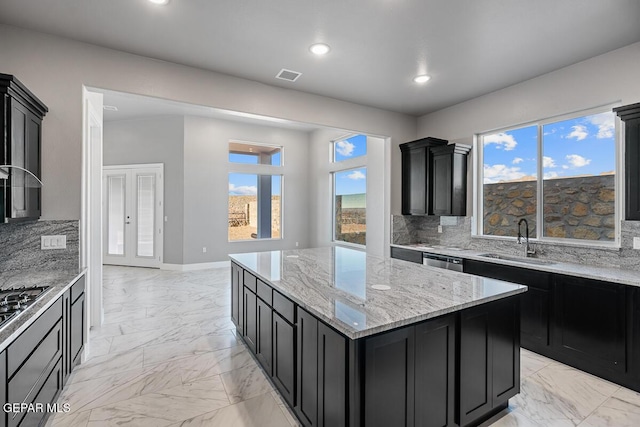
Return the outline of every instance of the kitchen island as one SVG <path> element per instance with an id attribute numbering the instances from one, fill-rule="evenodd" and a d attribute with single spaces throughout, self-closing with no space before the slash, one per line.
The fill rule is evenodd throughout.
<path id="1" fill-rule="evenodd" d="M 300 250 L 263 252 L 231 255 L 232 318 L 247 346 L 303 424 L 309 426 L 433 426 L 475 425 L 508 406 L 508 399 L 519 392 L 520 377 L 519 354 L 519 295 L 527 290 L 525 286 L 373 256 L 359 250 L 337 246 Z"/>

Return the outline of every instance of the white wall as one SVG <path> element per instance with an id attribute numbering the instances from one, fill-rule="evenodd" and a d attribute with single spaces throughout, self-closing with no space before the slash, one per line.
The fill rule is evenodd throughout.
<path id="1" fill-rule="evenodd" d="M 185 117 L 184 158 L 184 264 L 227 260 L 229 253 L 287 249 L 296 248 L 295 243 L 299 242 L 299 248 L 309 247 L 309 192 L 307 163 L 309 158 L 309 136 L 307 132 L 214 119 L 195 117 Z M 284 175 L 282 201 L 283 210 L 282 231 L 283 239 L 228 242 L 228 173 L 232 169 L 241 173 L 248 165 L 232 164 L 228 163 L 228 143 L 232 140 L 254 142 L 283 146 L 283 166 L 276 170 Z M 276 168 L 269 165 L 262 165 L 266 173 Z M 202 252 L 202 247 L 207 247 L 207 253 Z"/>
<path id="2" fill-rule="evenodd" d="M 164 163 L 164 215 L 168 220 L 164 225 L 164 253 L 163 262 L 173 264 L 183 264 L 183 244 L 174 244 L 184 240 L 183 232 L 184 212 L 183 208 L 184 176 L 184 118 L 180 116 L 171 116 L 109 122 L 104 122 L 103 133 L 103 165 L 143 164 L 148 163 Z"/>
<path id="3" fill-rule="evenodd" d="M 416 138 L 416 121 L 414 117 L 363 106 L 334 99 L 271 86 L 239 78 L 138 56 L 0 24 L 0 72 L 15 75 L 50 108 L 43 124 L 42 173 L 44 181 L 42 215 L 43 219 L 80 219 L 82 123 L 82 85 L 181 101 L 189 103 L 353 130 L 367 134 L 389 136 L 396 144 Z M 399 153 L 394 154 L 394 185 L 399 188 Z M 396 205 L 401 206 L 398 197 Z"/>

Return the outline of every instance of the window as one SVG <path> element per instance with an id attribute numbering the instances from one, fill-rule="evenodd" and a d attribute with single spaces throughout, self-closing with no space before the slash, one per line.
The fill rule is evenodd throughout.
<path id="1" fill-rule="evenodd" d="M 366 135 L 359 134 L 346 138 L 337 140 L 333 142 L 333 161 L 338 162 L 363 156 L 365 156 L 367 151 L 367 139 Z"/>
<path id="2" fill-rule="evenodd" d="M 540 239 L 570 239 L 579 241 L 614 242 L 617 234 L 615 177 L 616 159 L 615 118 L 613 112 L 607 111 L 547 120 L 521 127 L 480 135 L 479 140 L 482 148 L 480 157 L 483 167 L 479 168 L 482 197 L 478 197 L 479 234 L 490 236 L 516 236 L 518 220 L 525 218 L 529 224 L 530 236 Z"/>
<path id="3" fill-rule="evenodd" d="M 338 241 L 364 245 L 366 244 L 366 167 L 362 168 L 333 172 L 334 216 L 334 240 Z"/>
<path id="4" fill-rule="evenodd" d="M 229 174 L 228 189 L 228 241 L 236 241 L 256 239 L 282 239 L 281 225 L 282 215 L 282 190 L 283 176 L 277 172 L 282 164 L 282 147 L 234 142 L 230 142 L 229 147 L 229 164 L 239 163 L 244 164 L 236 168 L 232 166 Z"/>

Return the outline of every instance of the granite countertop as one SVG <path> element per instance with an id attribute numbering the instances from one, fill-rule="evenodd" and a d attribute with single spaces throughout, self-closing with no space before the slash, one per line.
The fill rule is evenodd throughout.
<path id="1" fill-rule="evenodd" d="M 238 254 L 229 255 L 233 261 L 254 273 L 262 280 L 309 312 L 352 339 L 359 338 L 521 293 L 527 290 L 526 286 L 410 263 L 400 260 L 372 256 L 363 251 L 337 246 L 320 248 Z"/>
<path id="2" fill-rule="evenodd" d="M 50 288 L 33 304 L 0 328 L 0 351 L 4 350 L 12 341 L 16 338 L 45 310 L 55 302 L 86 270 L 44 270 L 40 271 L 36 270 L 5 271 L 0 273 L 0 289 L 4 289 L 12 287 L 31 286 L 50 286 Z"/>
<path id="3" fill-rule="evenodd" d="M 401 245 L 393 244 L 391 246 L 419 251 L 468 259 L 498 264 L 508 265 L 542 271 L 586 278 L 627 285 L 640 287 L 640 272 L 632 270 L 615 267 L 606 267 L 560 262 L 556 262 L 552 260 L 533 258 L 533 262 L 527 262 L 523 257 L 523 261 L 518 260 L 519 257 L 515 256 L 504 255 L 512 259 L 501 259 L 485 257 L 479 255 L 494 252 L 486 250 L 482 251 L 463 249 L 452 247 L 432 246 L 422 243 L 416 243 L 414 244 Z M 536 260 L 541 261 L 541 263 L 536 263 Z"/>

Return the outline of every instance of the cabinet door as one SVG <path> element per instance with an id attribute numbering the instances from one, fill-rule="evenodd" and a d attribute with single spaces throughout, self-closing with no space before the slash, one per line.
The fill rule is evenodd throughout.
<path id="1" fill-rule="evenodd" d="M 241 323 L 239 315 L 239 305 L 242 298 L 240 291 L 240 275 L 241 269 L 235 264 L 231 262 L 231 316 L 233 323 L 237 326 L 239 331 L 241 331 Z"/>
<path id="2" fill-rule="evenodd" d="M 519 392 L 520 388 L 520 332 L 519 297 L 512 297 L 491 303 L 490 320 L 490 333 L 492 373 L 491 380 L 492 407 L 496 407 L 504 403 Z"/>
<path id="3" fill-rule="evenodd" d="M 290 324 L 275 311 L 273 313 L 273 375 L 272 379 L 285 399 L 292 408 L 295 404 L 295 383 L 296 361 L 295 330 L 294 326 Z"/>
<path id="4" fill-rule="evenodd" d="M 626 315 L 625 294 L 625 286 L 570 276 L 557 275 L 555 283 L 555 299 L 557 306 L 555 320 L 554 349 L 566 357 L 564 361 L 585 370 L 604 369 L 611 371 L 625 371 L 625 337 L 626 333 L 625 322 Z"/>
<path id="5" fill-rule="evenodd" d="M 299 307 L 297 313 L 297 405 L 295 410 L 305 426 L 317 426 L 318 404 L 318 322 L 316 318 Z"/>
<path id="6" fill-rule="evenodd" d="M 0 405 L 8 404 L 6 391 L 7 377 L 6 350 L 0 353 Z M 4 410 L 0 412 L 0 427 L 6 427 L 7 419 L 7 414 Z"/>
<path id="7" fill-rule="evenodd" d="M 438 154 L 433 155 L 432 160 L 433 169 L 432 174 L 433 179 L 432 204 L 432 214 L 437 215 L 452 215 L 452 156 L 451 152 L 450 153 Z"/>
<path id="8" fill-rule="evenodd" d="M 318 322 L 318 427 L 347 427 L 347 339 L 321 322 Z"/>
<path id="9" fill-rule="evenodd" d="M 257 331 L 257 306 L 256 308 L 257 300 L 256 295 L 246 287 L 244 287 L 244 335 L 245 341 L 250 350 L 255 354 L 256 353 Z"/>
<path id="10" fill-rule="evenodd" d="M 450 315 L 416 325 L 415 330 L 415 425 L 427 427 L 442 427 L 455 425 L 455 332 L 456 328 L 455 315 Z"/>
<path id="11" fill-rule="evenodd" d="M 409 426 L 414 424 L 413 416 L 414 412 L 414 331 L 413 327 L 406 327 L 369 338 L 365 341 L 365 381 L 364 424 L 368 427 Z"/>
<path id="12" fill-rule="evenodd" d="M 65 384 L 72 370 L 71 332 L 71 290 L 69 289 L 62 295 L 62 339 L 63 357 L 62 361 L 63 381 Z"/>
<path id="13" fill-rule="evenodd" d="M 640 164 L 640 118 L 625 121 L 625 175 L 626 201 L 625 218 L 628 220 L 640 220 L 640 171 L 638 167 Z"/>
<path id="14" fill-rule="evenodd" d="M 428 189 L 427 174 L 428 147 L 424 146 L 422 147 L 409 149 L 402 152 L 402 213 L 406 215 L 411 214 L 423 215 L 427 213 L 427 194 Z"/>
<path id="15" fill-rule="evenodd" d="M 85 327 L 85 322 L 84 322 L 86 306 L 85 297 L 85 293 L 82 293 L 71 306 L 70 315 L 70 349 L 71 361 L 70 370 L 81 362 L 82 351 L 84 347 Z"/>
<path id="16" fill-rule="evenodd" d="M 423 263 L 423 253 L 420 251 L 414 250 L 395 247 L 391 247 L 391 257 L 408 261 L 421 264 Z"/>
<path id="17" fill-rule="evenodd" d="M 272 358 L 273 354 L 272 335 L 272 323 L 273 321 L 272 310 L 270 306 L 259 298 L 257 300 L 257 329 L 256 356 L 266 372 L 271 376 L 272 374 Z"/>

